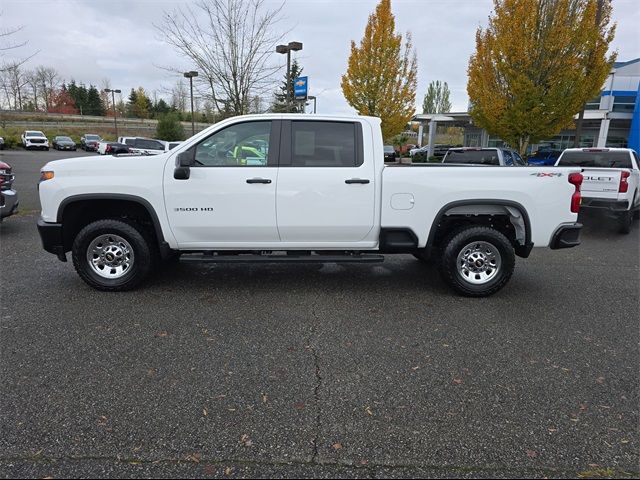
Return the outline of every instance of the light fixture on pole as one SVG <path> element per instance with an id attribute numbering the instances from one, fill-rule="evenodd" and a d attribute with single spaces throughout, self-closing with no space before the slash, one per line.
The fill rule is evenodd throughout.
<path id="1" fill-rule="evenodd" d="M 193 77 L 197 77 L 199 72 L 195 71 L 184 72 L 184 78 L 189 78 L 190 82 L 191 109 L 192 131 L 192 136 L 195 135 L 194 111 L 193 96 Z"/>
<path id="2" fill-rule="evenodd" d="M 278 45 L 276 48 L 276 52 L 282 54 L 287 54 L 287 93 L 286 97 L 287 103 L 287 111 L 290 112 L 291 110 L 291 85 L 290 58 L 290 51 L 298 51 L 302 50 L 303 46 L 302 42 L 289 42 L 289 45 Z"/>
<path id="3" fill-rule="evenodd" d="M 116 140 L 118 139 L 117 118 L 117 113 L 115 101 L 115 93 L 121 93 L 121 89 L 113 89 L 105 88 L 104 91 L 106 93 L 112 93 L 112 97 L 114 116 L 114 123 Z"/>
<path id="4" fill-rule="evenodd" d="M 308 100 L 313 100 L 313 112 L 315 115 L 316 111 L 316 96 L 307 96 Z"/>

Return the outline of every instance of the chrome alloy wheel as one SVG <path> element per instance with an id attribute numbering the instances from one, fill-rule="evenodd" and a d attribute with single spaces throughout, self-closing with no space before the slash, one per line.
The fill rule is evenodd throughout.
<path id="1" fill-rule="evenodd" d="M 87 250 L 87 260 L 93 271 L 101 277 L 109 279 L 116 279 L 120 278 L 130 271 L 134 263 L 134 254 L 133 249 L 127 240 L 117 235 L 111 234 L 107 234 L 99 236 L 92 241 Z"/>
<path id="2" fill-rule="evenodd" d="M 457 258 L 457 270 L 461 277 L 468 282 L 477 285 L 485 284 L 493 279 L 499 271 L 501 266 L 501 257 L 500 253 L 496 247 L 490 243 L 483 241 L 476 241 L 465 246 L 460 252 Z"/>

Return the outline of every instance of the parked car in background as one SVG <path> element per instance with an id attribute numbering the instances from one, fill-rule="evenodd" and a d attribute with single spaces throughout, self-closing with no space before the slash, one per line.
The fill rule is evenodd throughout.
<path id="1" fill-rule="evenodd" d="M 540 149 L 540 150 L 533 152 L 527 159 L 529 166 L 554 166 L 563 151 L 561 150 Z"/>
<path id="2" fill-rule="evenodd" d="M 516 151 L 504 148 L 491 148 L 463 147 L 449 149 L 443 158 L 442 163 L 453 164 L 469 164 L 499 166 L 526 166 L 526 163 Z"/>
<path id="3" fill-rule="evenodd" d="M 581 188 L 583 197 L 580 209 L 607 211 L 618 219 L 620 232 L 626 234 L 630 232 L 633 219 L 638 217 L 640 210 L 640 160 L 638 155 L 634 150 L 626 148 L 574 148 L 564 150 L 555 166 L 581 167 L 584 179 Z"/>
<path id="4" fill-rule="evenodd" d="M 98 153 L 102 155 L 112 155 L 128 153 L 132 153 L 131 148 L 127 145 L 122 143 L 116 142 L 111 142 L 101 141 L 98 145 Z"/>
<path id="5" fill-rule="evenodd" d="M 49 150 L 49 143 L 48 139 L 43 132 L 39 131 L 25 131 L 21 136 L 21 141 L 24 148 L 27 149 L 33 148 L 40 149 Z"/>
<path id="6" fill-rule="evenodd" d="M 384 161 L 387 162 L 395 162 L 398 156 L 393 145 L 384 145 Z"/>
<path id="7" fill-rule="evenodd" d="M 160 140 L 141 137 L 119 137 L 118 142 L 128 145 L 131 149 L 131 153 L 137 153 L 153 155 L 160 154 L 168 151 L 167 142 Z"/>
<path id="8" fill-rule="evenodd" d="M 0 161 L 0 221 L 5 218 L 15 213 L 19 205 L 17 192 L 13 188 L 14 175 L 13 175 L 11 166 L 4 162 Z"/>
<path id="9" fill-rule="evenodd" d="M 85 134 L 81 139 L 81 148 L 86 151 L 97 151 L 98 144 L 101 140 L 100 136 L 96 134 Z"/>
<path id="10" fill-rule="evenodd" d="M 71 150 L 75 151 L 77 148 L 76 144 L 70 137 L 66 136 L 57 136 L 53 138 L 52 143 L 53 148 L 57 150 Z"/>

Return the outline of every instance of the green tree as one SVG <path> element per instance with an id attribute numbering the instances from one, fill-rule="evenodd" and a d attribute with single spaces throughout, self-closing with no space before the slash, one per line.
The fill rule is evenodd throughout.
<path id="1" fill-rule="evenodd" d="M 417 82 L 417 62 L 416 55 L 412 47 L 410 33 L 406 33 L 406 40 L 403 48 L 401 35 L 395 33 L 395 19 L 391 12 L 390 0 L 381 0 L 374 13 L 370 15 L 364 36 L 358 46 L 352 41 L 348 69 L 341 82 L 342 90 L 347 102 L 361 114 L 381 117 L 383 138 L 390 138 L 401 131 L 414 114 Z"/>
<path id="2" fill-rule="evenodd" d="M 132 88 L 127 102 L 127 116 L 131 117 L 135 117 L 135 106 L 137 103 L 137 94 L 136 90 Z"/>
<path id="3" fill-rule="evenodd" d="M 178 116 L 174 113 L 169 113 L 161 116 L 157 124 L 156 137 L 166 141 L 177 141 L 185 139 L 185 132 Z"/>
<path id="4" fill-rule="evenodd" d="M 494 12 L 486 29 L 479 28 L 476 34 L 476 51 L 470 59 L 467 90 L 472 107 L 470 111 L 475 123 L 519 150 L 524 155 L 529 144 L 553 136 L 573 122 L 574 115 L 579 112 L 587 101 L 597 95 L 609 73 L 616 54 L 606 55 L 614 34 L 616 25 L 611 25 L 611 0 L 494 0 Z"/>
<path id="5" fill-rule="evenodd" d="M 102 100 L 98 91 L 95 86 L 91 85 L 87 92 L 86 109 L 85 114 L 90 115 L 103 116 L 105 112 L 104 104 L 102 104 Z"/>
<path id="6" fill-rule="evenodd" d="M 293 60 L 291 67 L 291 84 L 289 90 L 290 97 L 292 102 L 290 107 L 287 106 L 287 77 L 285 71 L 284 79 L 274 95 L 274 100 L 270 110 L 275 113 L 304 113 L 304 103 L 295 101 L 294 92 L 294 79 L 298 78 L 302 73 L 303 69 L 296 60 Z"/>
<path id="7" fill-rule="evenodd" d="M 429 85 L 428 89 L 423 101 L 423 113 L 428 114 L 439 114 L 451 111 L 450 92 L 447 82 L 442 82 L 438 81 L 432 81 Z"/>

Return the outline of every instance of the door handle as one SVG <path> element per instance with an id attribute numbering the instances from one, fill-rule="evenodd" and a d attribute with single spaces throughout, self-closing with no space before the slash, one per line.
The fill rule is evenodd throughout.
<path id="1" fill-rule="evenodd" d="M 271 179 L 255 178 L 251 178 L 253 179 L 248 179 L 247 178 L 246 183 L 251 184 L 269 184 L 272 182 Z"/>
<path id="2" fill-rule="evenodd" d="M 352 179 L 349 179 L 345 180 L 345 183 L 348 184 L 369 184 L 370 182 L 370 180 L 366 179 L 361 179 L 356 178 Z"/>

